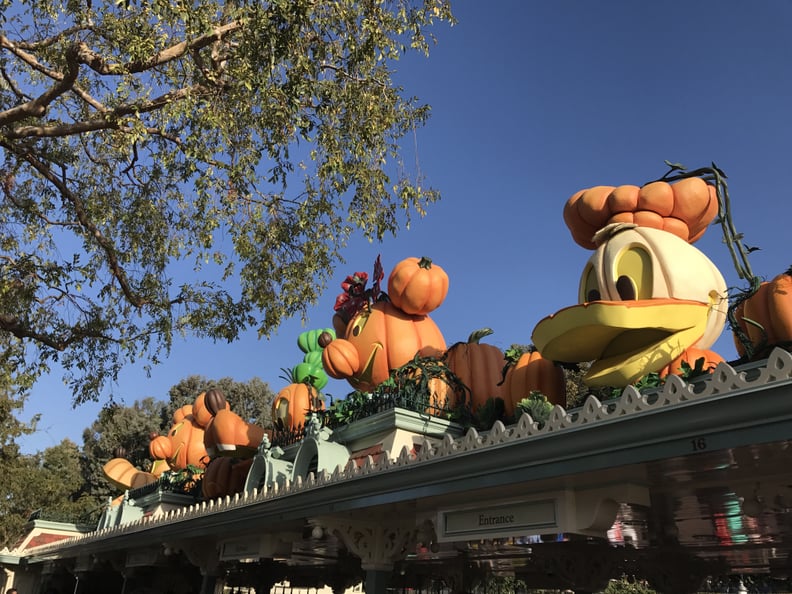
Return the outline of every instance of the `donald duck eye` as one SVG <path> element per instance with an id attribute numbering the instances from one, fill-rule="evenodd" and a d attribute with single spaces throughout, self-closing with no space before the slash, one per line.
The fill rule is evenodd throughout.
<path id="1" fill-rule="evenodd" d="M 599 284 L 596 271 L 590 263 L 584 271 L 581 280 L 581 284 L 579 292 L 579 303 L 597 301 L 601 299 L 601 292 L 599 288 Z"/>
<path id="2" fill-rule="evenodd" d="M 620 300 L 637 300 L 653 298 L 653 278 L 652 259 L 647 251 L 637 246 L 632 246 L 619 254 L 616 263 L 614 276 L 616 280 L 615 287 Z"/>

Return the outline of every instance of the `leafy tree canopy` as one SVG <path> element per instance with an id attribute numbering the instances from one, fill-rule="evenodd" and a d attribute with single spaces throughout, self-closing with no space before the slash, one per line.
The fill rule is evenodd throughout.
<path id="1" fill-rule="evenodd" d="M 407 51 L 428 52 L 427 26 L 453 20 L 447 0 L 404 0 L 397 2 L 346 0 L 199 1 L 99 0 L 0 0 L 0 335 L 1 369 L 23 390 L 56 360 L 63 366 L 76 402 L 95 399 L 126 362 L 157 363 L 166 355 L 175 332 L 231 341 L 249 327 L 266 336 L 287 316 L 303 314 L 324 287 L 343 246 L 355 228 L 374 239 L 397 230 L 439 196 L 401 168 L 398 142 L 427 120 L 429 108 L 404 93 L 392 80 L 392 63 Z"/>

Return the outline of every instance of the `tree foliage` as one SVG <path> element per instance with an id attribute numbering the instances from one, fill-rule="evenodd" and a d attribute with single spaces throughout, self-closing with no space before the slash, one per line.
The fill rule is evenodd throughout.
<path id="1" fill-rule="evenodd" d="M 430 109 L 405 93 L 392 79 L 393 62 L 408 51 L 428 52 L 427 29 L 439 21 L 453 21 L 447 0 L 360 1 L 278 0 L 270 2 L 218 1 L 0 0 L 0 352 L 0 365 L 24 389 L 56 360 L 63 366 L 77 402 L 95 398 L 126 362 L 158 363 L 167 353 L 174 334 L 185 333 L 229 342 L 248 327 L 269 335 L 284 317 L 302 314 L 323 288 L 350 234 L 357 228 L 372 239 L 397 230 L 438 196 L 401 163 L 399 141 L 425 122 Z"/>
<path id="2" fill-rule="evenodd" d="M 59 444 L 47 449 L 43 452 L 31 455 L 18 454 L 14 464 L 6 466 L 3 475 L 2 497 L 0 497 L 0 548 L 13 545 L 14 541 L 22 535 L 25 525 L 31 517 L 36 516 L 49 520 L 70 522 L 95 521 L 98 509 L 94 501 L 86 496 L 81 464 L 81 458 L 78 446 L 69 440 L 64 440 Z"/>

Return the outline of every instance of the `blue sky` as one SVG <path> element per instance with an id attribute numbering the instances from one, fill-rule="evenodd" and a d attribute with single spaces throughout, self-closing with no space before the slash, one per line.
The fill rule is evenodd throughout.
<path id="1" fill-rule="evenodd" d="M 405 256 L 430 256 L 451 277 L 447 301 L 432 315 L 449 344 L 465 339 L 474 328 L 491 327 L 495 334 L 485 340 L 504 349 L 514 343 L 528 343 L 537 321 L 576 301 L 579 276 L 590 253 L 574 243 L 562 220 L 563 204 L 574 191 L 596 185 L 641 184 L 665 174 L 664 159 L 696 168 L 714 162 L 728 174 L 735 224 L 749 245 L 761 247 L 750 259 L 755 274 L 770 278 L 792 265 L 788 244 L 792 197 L 786 181 L 792 155 L 792 1 L 772 0 L 751 3 L 737 0 L 656 1 L 622 0 L 501 0 L 455 2 L 458 26 L 436 28 L 439 41 L 428 59 L 413 56 L 397 64 L 399 84 L 432 105 L 432 119 L 416 136 L 417 158 L 427 182 L 442 191 L 443 200 L 396 238 L 374 245 L 355 239 L 319 303 L 310 309 L 308 325 L 289 319 L 271 340 L 258 340 L 254 331 L 230 345 L 190 339 L 176 340 L 170 358 L 147 377 L 141 365 L 127 369 L 112 390 L 118 400 L 128 404 L 147 395 L 166 400 L 168 388 L 190 374 L 246 380 L 259 376 L 276 391 L 285 385 L 281 370 L 302 360 L 295 338 L 304 329 L 329 326 L 336 294 L 345 275 L 359 269 L 370 272 L 375 256 L 381 253 L 386 273 Z M 37 384 L 24 414 L 43 413 L 38 432 L 21 440 L 27 452 L 43 449 L 67 437 L 81 444 L 82 431 L 96 416 L 99 404 L 71 408 L 71 396 L 56 373 Z M 717 264 L 730 287 L 745 286 L 737 276 L 718 227 L 712 227 L 696 245 Z M 726 330 L 714 348 L 728 360 L 736 357 L 730 334 Z M 324 391 L 338 398 L 351 391 L 345 382 L 332 380 Z M 405 160 L 414 162 L 413 139 L 408 137 Z"/>

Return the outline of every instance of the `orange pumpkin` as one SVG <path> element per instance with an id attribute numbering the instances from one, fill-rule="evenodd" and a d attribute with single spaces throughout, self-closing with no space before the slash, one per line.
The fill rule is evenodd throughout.
<path id="1" fill-rule="evenodd" d="M 207 426 L 203 439 L 203 444 L 207 453 L 211 456 L 222 456 L 245 457 L 255 453 L 264 436 L 265 432 L 263 428 L 255 424 L 247 422 L 229 408 L 225 408 L 217 411 Z"/>
<path id="2" fill-rule="evenodd" d="M 479 343 L 480 339 L 492 333 L 490 329 L 482 329 L 471 334 L 467 342 L 459 342 L 449 348 L 446 355 L 446 362 L 451 371 L 469 388 L 472 410 L 485 404 L 490 397 L 503 397 L 504 388 L 501 384 L 504 361 L 504 354 L 499 348 L 493 345 Z"/>
<path id="3" fill-rule="evenodd" d="M 410 257 L 399 262 L 392 270 L 388 280 L 388 295 L 395 306 L 408 314 L 423 315 L 427 314 L 439 307 L 447 296 L 449 281 L 448 276 L 442 268 L 432 263 L 431 259 L 424 257 L 420 258 Z"/>
<path id="4" fill-rule="evenodd" d="M 325 347 L 322 355 L 323 363 L 328 375 L 337 379 L 347 379 L 354 388 L 364 391 L 369 391 L 389 377 L 391 370 L 400 367 L 414 358 L 416 354 L 440 358 L 446 350 L 445 340 L 436 324 L 428 316 L 407 314 L 390 303 L 381 301 L 357 313 L 346 327 L 343 338 L 336 338 Z"/>
<path id="5" fill-rule="evenodd" d="M 742 331 L 749 339 L 754 351 L 752 359 L 765 357 L 769 348 L 780 343 L 792 341 L 792 268 L 769 281 L 762 283 L 756 292 L 739 304 L 735 310 L 735 316 L 738 324 Z M 743 357 L 746 353 L 745 347 L 735 334 L 735 344 L 738 354 Z"/>
<path id="6" fill-rule="evenodd" d="M 311 411 L 324 410 L 325 404 L 318 391 L 314 387 L 304 383 L 292 383 L 279 391 L 272 407 L 272 418 L 275 423 L 289 429 L 295 429 L 304 425 L 307 414 Z"/>
<path id="7" fill-rule="evenodd" d="M 189 415 L 193 413 L 193 404 L 187 404 L 174 411 L 172 418 L 174 424 L 178 423 L 182 421 Z"/>
<path id="8" fill-rule="evenodd" d="M 202 393 L 197 397 L 193 406 L 193 416 L 196 422 L 203 427 L 206 427 L 211 419 L 219 409 L 230 409 L 230 406 L 226 400 L 222 391 L 218 389 L 212 389 Z"/>
<path id="9" fill-rule="evenodd" d="M 641 187 L 630 185 L 618 186 L 599 186 L 579 191 L 568 200 L 564 209 L 564 219 L 576 243 L 587 249 L 596 249 L 594 234 L 608 224 L 622 222 L 664 230 L 680 237 L 689 243 L 693 243 L 701 237 L 709 224 L 718 215 L 718 204 L 715 188 L 700 178 L 693 177 L 681 180 L 673 184 L 661 181 L 653 182 Z"/>
<path id="10" fill-rule="evenodd" d="M 539 352 L 534 350 L 522 354 L 514 365 L 510 366 L 506 373 L 504 384 L 504 402 L 507 415 L 513 414 L 516 407 L 519 402 L 530 395 L 532 391 L 537 391 L 542 393 L 550 403 L 566 406 L 566 386 L 563 371 L 550 360 L 543 358 Z"/>
<path id="11" fill-rule="evenodd" d="M 673 375 L 681 375 L 682 363 L 686 362 L 691 368 L 695 368 L 697 361 L 702 358 L 704 359 L 703 369 L 711 373 L 718 364 L 725 361 L 723 357 L 713 351 L 696 347 L 690 347 L 665 367 L 658 372 L 660 377 L 665 377 L 670 374 Z"/>
<path id="12" fill-rule="evenodd" d="M 253 462 L 252 458 L 242 460 L 226 457 L 220 457 L 212 460 L 207 467 L 202 480 L 202 494 L 207 499 L 213 499 L 241 492 L 244 487 L 248 472 Z"/>

